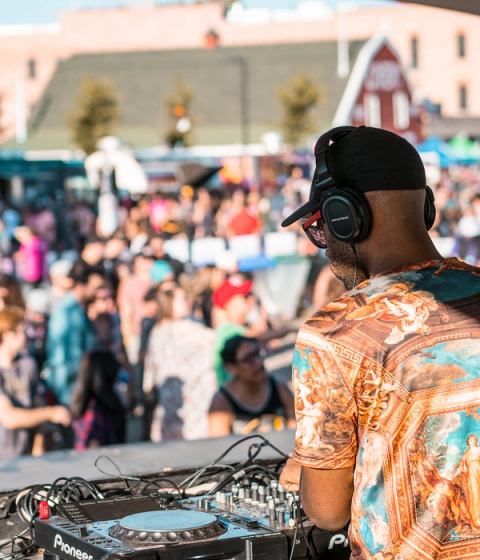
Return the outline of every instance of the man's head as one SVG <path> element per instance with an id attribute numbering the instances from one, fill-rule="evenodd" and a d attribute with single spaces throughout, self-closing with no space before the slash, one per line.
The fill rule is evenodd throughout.
<path id="1" fill-rule="evenodd" d="M 82 251 L 81 256 L 84 261 L 88 264 L 92 266 L 97 266 L 101 263 L 104 258 L 105 254 L 105 243 L 100 238 L 94 237 L 90 237 L 87 241 Z"/>
<path id="2" fill-rule="evenodd" d="M 9 308 L 0 311 L 0 347 L 9 354 L 12 358 L 25 349 L 26 340 L 24 332 L 24 315 L 20 310 Z"/>
<path id="3" fill-rule="evenodd" d="M 73 263 L 70 261 L 65 259 L 61 259 L 56 261 L 50 266 L 49 273 L 52 287 L 55 290 L 62 293 L 67 291 L 72 287 L 72 282 L 69 276 L 73 266 Z"/>
<path id="4" fill-rule="evenodd" d="M 233 376 L 247 383 L 255 383 L 263 379 L 266 374 L 264 363 L 264 350 L 258 339 L 237 335 L 227 340 L 221 353 L 221 357 L 225 367 Z"/>
<path id="5" fill-rule="evenodd" d="M 148 243 L 148 245 L 151 251 L 152 256 L 157 260 L 164 259 L 165 255 L 164 242 L 163 236 L 157 234 L 151 237 Z"/>
<path id="6" fill-rule="evenodd" d="M 72 290 L 80 303 L 84 303 L 90 300 L 95 296 L 97 289 L 105 284 L 105 280 L 100 271 L 82 261 L 77 261 L 73 266 L 69 276 L 72 282 Z"/>
<path id="7" fill-rule="evenodd" d="M 404 234 L 420 233 L 419 242 L 427 237 L 427 230 L 433 223 L 435 216 L 433 195 L 426 185 L 425 171 L 420 156 L 409 142 L 392 132 L 370 127 L 348 127 L 335 128 L 321 136 L 315 147 L 316 168 L 308 201 L 281 224 L 285 227 L 302 218 L 302 227 L 309 238 L 316 246 L 328 249 L 328 255 L 332 260 L 332 269 L 348 287 L 352 287 L 345 277 L 348 271 L 339 270 L 344 265 L 347 269 L 356 268 L 357 256 L 373 249 L 381 252 L 389 241 L 388 250 L 391 251 L 396 242 L 401 244 Z M 355 273 L 352 279 L 355 284 Z"/>

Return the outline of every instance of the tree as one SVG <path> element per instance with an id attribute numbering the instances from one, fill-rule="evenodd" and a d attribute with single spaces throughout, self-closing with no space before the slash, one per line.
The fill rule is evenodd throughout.
<path id="1" fill-rule="evenodd" d="M 302 73 L 297 75 L 283 88 L 279 92 L 279 99 L 282 105 L 283 110 L 282 121 L 282 129 L 285 142 L 297 148 L 309 133 L 313 133 L 316 129 L 313 121 L 312 110 L 320 103 L 322 96 L 320 90 L 310 78 L 308 75 Z"/>
<path id="2" fill-rule="evenodd" d="M 168 121 L 167 130 L 165 134 L 165 141 L 171 148 L 179 145 L 188 146 L 192 144 L 192 126 L 191 107 L 193 96 L 193 91 L 182 82 L 176 81 L 174 87 L 174 91 L 166 98 L 166 102 L 168 117 Z"/>
<path id="3" fill-rule="evenodd" d="M 73 142 L 88 154 L 95 151 L 98 140 L 113 133 L 120 119 L 118 98 L 113 83 L 107 78 L 85 77 L 81 85 L 77 109 L 69 116 L 69 125 Z"/>

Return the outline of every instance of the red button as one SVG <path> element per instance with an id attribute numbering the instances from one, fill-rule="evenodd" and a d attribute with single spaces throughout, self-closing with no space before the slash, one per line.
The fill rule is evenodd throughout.
<path id="1" fill-rule="evenodd" d="M 50 511 L 48 503 L 46 500 L 44 500 L 40 502 L 38 510 L 40 519 L 45 520 L 49 518 L 50 516 Z"/>

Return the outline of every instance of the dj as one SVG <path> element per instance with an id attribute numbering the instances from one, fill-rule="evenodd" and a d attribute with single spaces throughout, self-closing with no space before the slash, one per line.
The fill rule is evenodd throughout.
<path id="1" fill-rule="evenodd" d="M 312 316 L 299 331 L 293 364 L 297 422 L 295 450 L 280 479 L 287 490 L 299 484 L 301 471 L 301 496 L 305 510 L 315 524 L 327 530 L 339 530 L 350 520 L 351 559 L 401 560 L 480 557 L 480 282 L 480 270 L 454 258 L 442 259 L 427 233 L 435 218 L 434 197 L 426 183 L 425 172 L 419 155 L 407 141 L 388 131 L 366 127 L 338 127 L 321 136 L 315 147 L 316 169 L 308 202 L 283 222 L 286 227 L 301 219 L 303 229 L 315 246 L 326 248 L 332 270 L 349 291 Z"/>

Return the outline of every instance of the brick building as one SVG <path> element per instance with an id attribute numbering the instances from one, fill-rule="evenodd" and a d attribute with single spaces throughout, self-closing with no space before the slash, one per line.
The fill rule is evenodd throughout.
<path id="1" fill-rule="evenodd" d="M 340 31 L 344 38 L 365 40 L 383 31 L 399 54 L 415 96 L 419 100 L 426 98 L 441 105 L 443 115 L 461 118 L 480 115 L 480 75 L 476 70 L 480 64 L 480 20 L 477 16 L 421 6 L 398 4 L 339 11 L 306 21 L 268 21 L 261 23 L 226 17 L 221 5 L 213 2 L 190 5 L 175 5 L 76 11 L 64 13 L 55 26 L 0 26 L 0 63 L 2 67 L 0 78 L 0 128 L 4 139 L 15 134 L 22 140 L 25 116 L 39 99 L 59 63 L 75 55 L 91 53 L 114 53 L 174 49 L 197 49 L 205 47 L 207 39 L 212 47 L 212 31 L 216 34 L 220 47 L 230 47 L 328 41 L 336 40 Z"/>

